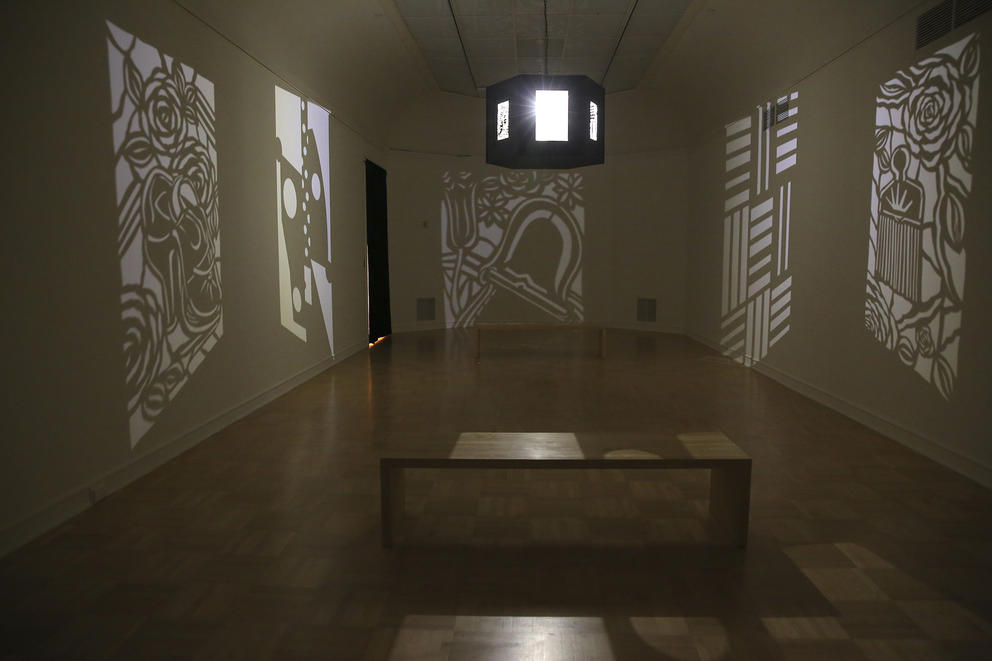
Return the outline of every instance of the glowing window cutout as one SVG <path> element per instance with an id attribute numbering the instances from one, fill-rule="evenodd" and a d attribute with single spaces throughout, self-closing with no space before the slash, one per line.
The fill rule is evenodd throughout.
<path id="1" fill-rule="evenodd" d="M 540 141 L 568 141 L 568 90 L 536 90 L 535 104 L 536 114 L 536 129 L 535 140 Z"/>
<path id="2" fill-rule="evenodd" d="M 497 140 L 499 141 L 504 140 L 509 138 L 509 100 L 497 103 Z"/>
<path id="3" fill-rule="evenodd" d="M 594 141 L 598 141 L 598 107 L 596 103 L 590 100 L 589 125 L 589 138 Z"/>

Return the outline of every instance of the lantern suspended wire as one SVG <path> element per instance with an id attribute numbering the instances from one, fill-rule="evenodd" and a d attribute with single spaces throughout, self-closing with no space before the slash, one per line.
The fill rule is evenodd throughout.
<path id="1" fill-rule="evenodd" d="M 600 81 L 600 84 L 605 87 L 605 81 L 609 71 L 615 59 L 623 38 L 629 25 L 631 19 L 637 7 L 639 0 L 634 0 L 631 4 L 625 22 L 607 66 Z"/>
<path id="2" fill-rule="evenodd" d="M 544 75 L 549 75 L 548 65 L 549 39 L 548 7 L 548 0 L 544 0 L 544 21 L 545 25 L 544 52 Z"/>
<path id="3" fill-rule="evenodd" d="M 464 42 L 459 28 L 457 19 L 454 13 L 451 0 L 447 0 L 449 11 L 463 55 L 470 78 L 472 82 L 473 89 L 478 90 L 479 86 L 474 75 Z"/>

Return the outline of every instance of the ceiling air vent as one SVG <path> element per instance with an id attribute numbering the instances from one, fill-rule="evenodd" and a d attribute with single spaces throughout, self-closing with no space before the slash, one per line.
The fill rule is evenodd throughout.
<path id="1" fill-rule="evenodd" d="M 954 21 L 954 26 L 957 27 L 977 17 L 992 7 L 992 0 L 958 0 L 955 2 Z"/>
<path id="2" fill-rule="evenodd" d="M 916 48 L 919 49 L 946 34 L 953 28 L 953 0 L 947 0 L 920 15 L 917 20 Z"/>

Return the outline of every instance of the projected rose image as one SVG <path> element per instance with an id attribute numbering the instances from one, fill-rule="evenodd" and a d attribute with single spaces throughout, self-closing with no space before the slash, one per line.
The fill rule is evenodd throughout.
<path id="1" fill-rule="evenodd" d="M 792 177 L 798 156 L 798 92 L 757 106 L 753 113 L 726 126 L 726 170 L 724 221 L 721 345 L 727 355 L 747 366 L 764 358 L 770 349 L 787 335 L 790 325 L 792 280 L 789 253 L 791 221 Z"/>
<path id="2" fill-rule="evenodd" d="M 278 242 L 278 264 L 280 315 L 282 325 L 304 342 L 325 337 L 332 357 L 334 353 L 332 287 L 328 273 L 331 261 L 330 209 L 327 188 L 329 177 L 329 112 L 321 106 L 275 86 L 275 129 L 279 150 L 275 160 L 275 175 L 277 207 L 275 217 Z"/>
<path id="3" fill-rule="evenodd" d="M 121 298 L 129 433 L 132 447 L 137 444 L 187 382 L 222 335 L 222 301 L 213 84 L 188 67 L 108 22 L 108 40 L 119 233 L 118 243 L 122 280 Z"/>
<path id="4" fill-rule="evenodd" d="M 901 361 L 933 385 L 946 400 L 952 396 L 956 378 L 965 286 L 965 202 L 972 188 L 972 155 L 979 90 L 979 39 L 973 34 L 902 71 L 880 86 L 877 99 L 870 216 L 865 319 L 866 329 Z"/>
<path id="5" fill-rule="evenodd" d="M 442 239 L 442 262 L 446 322 L 451 326 L 468 326 L 473 324 L 497 292 L 505 292 L 561 322 L 577 322 L 583 319 L 582 288 L 582 244 L 584 229 L 584 212 L 581 174 L 514 171 L 503 174 L 481 177 L 468 173 L 445 173 L 442 180 L 443 196 L 441 207 Z"/>

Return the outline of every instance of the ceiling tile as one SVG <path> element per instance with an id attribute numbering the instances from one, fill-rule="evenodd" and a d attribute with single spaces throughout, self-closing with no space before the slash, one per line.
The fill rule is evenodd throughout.
<path id="1" fill-rule="evenodd" d="M 547 6 L 548 6 L 548 14 L 569 14 L 574 12 L 574 0 L 548 0 Z"/>
<path id="2" fill-rule="evenodd" d="M 681 16 L 692 1 L 690 0 L 640 0 L 635 7 L 632 18 L 643 17 L 654 15 L 676 15 Z"/>
<path id="3" fill-rule="evenodd" d="M 458 27 L 464 39 L 484 38 L 514 37 L 514 18 L 510 15 L 498 15 L 494 16 L 458 16 Z"/>
<path id="4" fill-rule="evenodd" d="M 550 37 L 555 38 L 564 38 L 567 33 L 569 16 L 563 15 L 548 15 L 548 28 Z"/>
<path id="5" fill-rule="evenodd" d="M 456 38 L 420 40 L 419 44 L 422 52 L 426 58 L 437 57 L 463 57 L 463 54 L 461 42 Z"/>
<path id="6" fill-rule="evenodd" d="M 583 39 L 579 38 L 575 39 L 570 38 L 565 41 L 565 45 L 563 53 L 564 57 L 602 57 L 609 58 L 613 53 L 616 47 L 616 40 L 599 40 Z"/>
<path id="7" fill-rule="evenodd" d="M 605 69 L 606 63 L 603 58 L 583 57 L 566 57 L 549 61 L 549 70 L 552 74 L 575 75 L 583 75 L 587 76 L 598 83 L 601 81 L 603 70 Z"/>
<path id="8" fill-rule="evenodd" d="M 518 39 L 516 43 L 516 53 L 518 57 L 561 57 L 564 44 L 563 40 L 557 39 L 548 40 L 546 49 L 544 39 Z"/>
<path id="9" fill-rule="evenodd" d="M 672 13 L 665 13 L 647 14 L 639 15 L 635 13 L 631 18 L 626 28 L 625 35 L 636 36 L 662 36 L 667 37 L 677 24 L 681 17 L 681 13 L 676 12 Z"/>
<path id="10" fill-rule="evenodd" d="M 477 58 L 512 58 L 516 55 L 517 41 L 511 38 L 498 38 L 494 39 L 488 38 L 466 38 L 464 42 L 466 51 L 473 60 Z"/>
<path id="11" fill-rule="evenodd" d="M 626 20 L 626 16 L 622 14 L 579 15 L 568 16 L 567 27 L 567 38 L 611 39 L 616 40 L 619 36 Z"/>
<path id="12" fill-rule="evenodd" d="M 516 34 L 519 37 L 543 37 L 545 34 L 545 24 L 543 15 L 533 14 L 519 14 L 514 17 Z"/>
<path id="13" fill-rule="evenodd" d="M 452 6 L 457 16 L 482 15 L 509 15 L 513 13 L 514 4 L 513 0 L 452 0 Z"/>
<path id="14" fill-rule="evenodd" d="M 514 16 L 517 37 L 543 37 L 545 34 L 545 20 L 543 14 L 518 14 Z M 549 15 L 547 23 L 549 33 L 552 38 L 564 38 L 567 30 L 567 16 L 563 15 Z"/>
<path id="15" fill-rule="evenodd" d="M 447 0 L 394 0 L 397 8 L 402 16 L 407 17 L 450 16 L 450 10 Z"/>
<path id="16" fill-rule="evenodd" d="M 543 0 L 515 0 L 513 13 L 518 14 L 543 15 L 545 7 Z M 547 5 L 547 10 L 548 14 L 569 14 L 574 12 L 574 4 L 575 0 L 548 0 Z"/>
<path id="17" fill-rule="evenodd" d="M 543 0 L 514 0 L 514 13 L 519 14 L 539 14 L 543 15 L 544 11 L 544 4 Z"/>
<path id="18" fill-rule="evenodd" d="M 458 35 L 450 15 L 445 17 L 411 17 L 405 18 L 406 23 L 410 32 L 414 39 L 418 41 L 438 39 L 457 39 Z"/>
<path id="19" fill-rule="evenodd" d="M 517 58 L 517 67 L 518 73 L 535 74 L 543 74 L 545 71 L 545 62 L 543 57 L 539 58 Z M 550 69 L 550 60 L 548 63 Z"/>
<path id="20" fill-rule="evenodd" d="M 633 0 L 574 0 L 574 12 L 577 14 L 601 14 L 606 13 L 621 14 L 625 17 L 628 12 Z M 655 0 L 641 0 L 640 4 L 649 4 L 660 5 L 665 3 Z"/>

